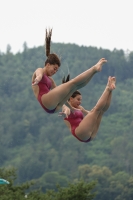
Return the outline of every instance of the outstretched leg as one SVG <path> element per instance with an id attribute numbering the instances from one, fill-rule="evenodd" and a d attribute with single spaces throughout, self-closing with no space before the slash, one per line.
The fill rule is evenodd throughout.
<path id="1" fill-rule="evenodd" d="M 106 112 L 107 111 L 110 105 L 112 96 L 112 91 L 111 91 L 107 100 L 105 107 L 102 109 L 97 118 L 95 126 L 91 136 L 92 139 L 95 138 L 99 128 L 101 121 L 102 117 L 105 111 Z"/>
<path id="2" fill-rule="evenodd" d="M 101 97 L 98 101 L 96 105 L 85 117 L 77 128 L 76 127 L 75 134 L 82 140 L 86 140 L 91 137 L 94 138 L 96 136 L 102 117 L 104 112 L 109 108 L 111 100 L 112 92 L 113 89 L 115 89 L 115 77 L 110 77 L 109 76 L 107 85 Z"/>
<path id="3" fill-rule="evenodd" d="M 48 93 L 43 95 L 42 98 L 42 102 L 46 108 L 50 109 L 54 109 L 56 106 L 56 112 L 60 109 L 63 104 L 68 100 L 73 93 L 74 92 L 82 87 L 83 87 L 88 83 L 95 73 L 101 71 L 102 67 L 103 64 L 107 62 L 108 61 L 103 58 L 101 59 L 100 59 L 98 63 L 94 66 L 82 73 L 73 79 L 69 81 L 66 83 L 60 85 L 52 90 Z"/>

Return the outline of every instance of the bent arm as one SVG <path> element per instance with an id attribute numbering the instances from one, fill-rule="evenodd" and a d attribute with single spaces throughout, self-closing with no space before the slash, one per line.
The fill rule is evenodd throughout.
<path id="1" fill-rule="evenodd" d="M 64 118 L 68 118 L 68 116 L 69 116 L 71 111 L 70 110 L 65 104 L 62 106 L 62 112 L 59 112 L 59 116 L 63 117 Z"/>
<path id="2" fill-rule="evenodd" d="M 68 117 L 72 111 L 73 112 L 75 110 L 67 101 L 65 106 L 65 103 L 62 107 L 62 112 L 59 113 L 59 116 L 61 116 L 65 118 L 69 118 Z"/>
<path id="3" fill-rule="evenodd" d="M 71 114 L 70 113 L 75 111 L 75 108 L 70 105 L 68 101 L 62 106 L 62 112 L 60 112 L 60 117 L 62 115 L 63 116 L 67 118 L 69 118 L 67 117 Z"/>
<path id="4" fill-rule="evenodd" d="M 66 108 L 67 107 L 72 111 L 70 112 L 74 112 L 76 109 L 70 105 L 68 101 L 65 103 Z"/>
<path id="5" fill-rule="evenodd" d="M 81 106 L 80 107 L 80 108 L 84 115 L 86 115 L 91 111 L 89 111 L 85 109 Z"/>
<path id="6" fill-rule="evenodd" d="M 43 76 L 43 69 L 41 68 L 39 68 L 34 72 L 32 80 L 32 85 L 34 85 L 38 84 L 41 80 Z"/>
<path id="7" fill-rule="evenodd" d="M 42 79 L 43 73 L 43 69 L 41 68 L 38 68 L 35 72 L 37 78 L 37 76 L 41 76 Z"/>

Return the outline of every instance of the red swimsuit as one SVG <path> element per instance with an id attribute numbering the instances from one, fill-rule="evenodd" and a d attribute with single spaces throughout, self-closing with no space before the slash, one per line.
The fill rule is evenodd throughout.
<path id="1" fill-rule="evenodd" d="M 68 117 L 68 118 L 63 119 L 67 121 L 70 123 L 71 127 L 71 131 L 72 135 L 78 139 L 79 141 L 84 142 L 88 142 L 92 139 L 90 137 L 88 140 L 84 141 L 78 138 L 76 134 L 75 135 L 75 130 L 79 125 L 81 121 L 82 121 L 84 117 L 82 111 L 78 110 L 74 110 L 76 111 L 73 113 L 71 112 L 69 116 Z"/>
<path id="2" fill-rule="evenodd" d="M 52 84 L 50 79 L 45 73 L 41 80 L 38 84 L 39 88 L 38 100 L 41 105 L 46 112 L 52 114 L 55 112 L 56 108 L 52 110 L 47 109 L 42 103 L 41 99 L 42 95 L 48 93 L 50 91 Z"/>

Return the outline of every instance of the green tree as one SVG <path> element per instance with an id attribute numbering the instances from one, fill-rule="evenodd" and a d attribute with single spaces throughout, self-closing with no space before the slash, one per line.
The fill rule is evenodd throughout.
<path id="1" fill-rule="evenodd" d="M 72 199 L 79 200 L 92 200 L 96 194 L 93 192 L 92 191 L 95 185 L 95 183 L 86 183 L 82 181 L 77 182 L 75 183 L 71 183 L 66 187 L 60 187 L 60 185 L 57 185 L 57 187 L 56 191 L 52 190 L 49 190 L 45 193 L 41 192 L 41 190 L 31 190 L 30 188 L 33 184 L 33 182 L 27 182 L 20 185 L 15 184 L 15 181 L 17 177 L 16 174 L 16 170 L 12 168 L 13 169 L 8 169 L 0 168 L 0 177 L 3 178 L 7 179 L 10 183 L 9 185 L 0 185 L 0 200 L 22 200 L 26 199 L 31 200 L 74 200 Z"/>
<path id="2" fill-rule="evenodd" d="M 68 187 L 59 187 L 61 186 L 57 185 L 57 191 L 52 190 L 48 190 L 45 195 L 44 197 L 48 199 L 49 200 L 91 200 L 95 197 L 96 193 L 92 192 L 93 188 L 94 190 L 95 184 L 94 182 L 90 183 L 86 183 L 83 181 L 79 181 L 76 183 L 70 183 L 69 182 Z"/>

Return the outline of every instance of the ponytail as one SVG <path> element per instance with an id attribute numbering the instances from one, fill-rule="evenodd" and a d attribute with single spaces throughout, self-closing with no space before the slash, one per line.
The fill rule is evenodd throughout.
<path id="1" fill-rule="evenodd" d="M 68 74 L 68 75 L 65 80 L 65 75 L 62 80 L 62 84 L 68 82 L 70 79 L 70 74 Z M 71 96 L 73 98 L 74 98 L 78 95 L 82 95 L 81 94 L 77 89 Z M 68 102 L 70 99 L 69 97 Z"/>
<path id="2" fill-rule="evenodd" d="M 45 51 L 47 58 L 45 62 L 45 66 L 47 63 L 55 65 L 56 63 L 60 68 L 61 63 L 59 58 L 56 54 L 52 53 L 50 53 L 51 39 L 52 33 L 52 29 L 47 30 L 46 28 L 45 43 Z"/>
<path id="3" fill-rule="evenodd" d="M 46 28 L 45 42 L 45 48 L 46 56 L 48 57 L 50 53 L 51 37 L 52 35 L 52 29 L 48 29 L 50 30 L 48 32 Z"/>
<path id="4" fill-rule="evenodd" d="M 62 80 L 62 84 L 68 82 L 70 79 L 70 74 L 68 74 L 68 75 L 65 80 L 65 75 Z"/>

